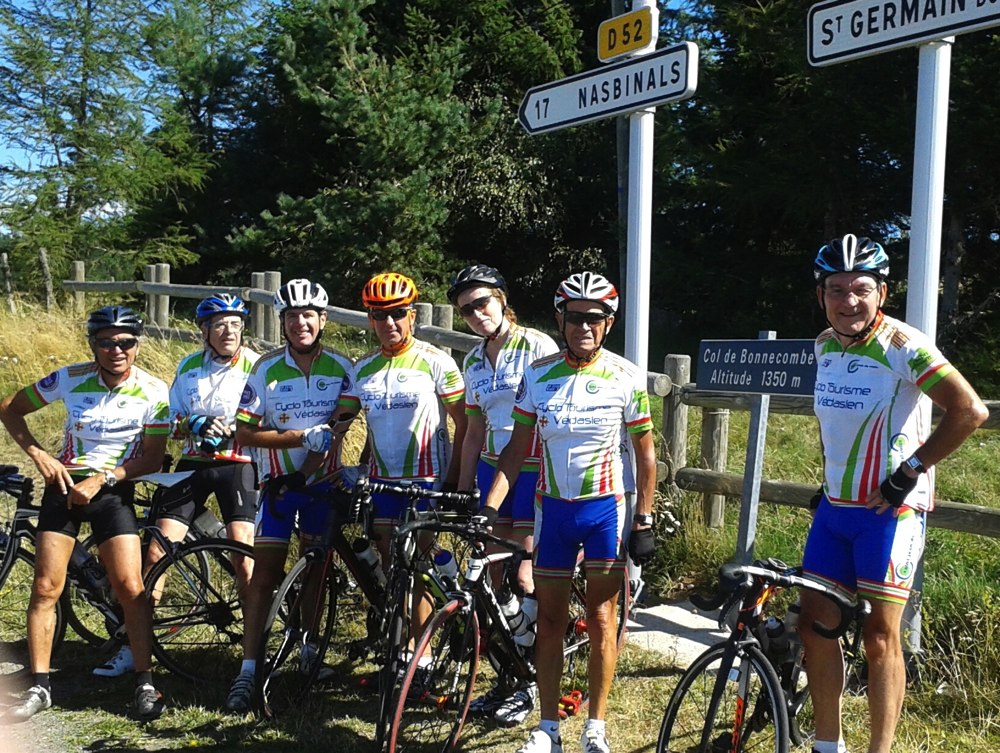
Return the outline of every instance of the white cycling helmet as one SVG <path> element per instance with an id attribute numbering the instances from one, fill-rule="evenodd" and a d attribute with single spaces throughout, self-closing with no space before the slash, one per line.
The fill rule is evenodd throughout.
<path id="1" fill-rule="evenodd" d="M 616 288 L 603 275 L 586 271 L 579 273 L 575 273 L 560 283 L 554 298 L 554 306 L 557 311 L 563 311 L 569 301 L 574 300 L 593 301 L 601 304 L 607 309 L 608 313 L 613 315 L 617 312 L 619 299 Z"/>
<path id="2" fill-rule="evenodd" d="M 320 284 L 311 282 L 306 279 L 301 278 L 291 280 L 283 285 L 276 291 L 273 302 L 274 311 L 280 317 L 287 308 L 311 308 L 321 312 L 325 310 L 328 304 L 328 296 L 325 290 Z"/>

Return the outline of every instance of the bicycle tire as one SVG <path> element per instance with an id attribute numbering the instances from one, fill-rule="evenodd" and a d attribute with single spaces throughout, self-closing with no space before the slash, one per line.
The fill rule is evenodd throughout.
<path id="1" fill-rule="evenodd" d="M 313 605 L 306 604 L 308 591 L 305 587 L 310 577 L 321 576 L 326 561 L 323 554 L 308 553 L 294 565 L 277 590 L 266 618 L 262 642 L 262 652 L 257 664 L 257 705 L 259 713 L 268 718 L 278 716 L 301 702 L 317 679 L 329 644 L 337 609 L 337 590 L 329 575 L 311 592 L 317 595 Z M 301 647 L 306 642 L 313 646 L 316 658 L 307 663 L 303 659 Z M 330 563 L 331 572 L 337 569 Z"/>
<path id="2" fill-rule="evenodd" d="M 412 577 L 407 571 L 398 570 L 390 573 L 389 587 L 386 592 L 386 613 L 383 623 L 383 647 L 378 675 L 378 688 L 379 694 L 375 736 L 377 749 L 384 750 L 393 720 L 393 713 L 402 683 L 405 678 L 403 653 L 408 636 L 408 626 L 405 606 L 408 594 L 412 591 Z"/>
<path id="3" fill-rule="evenodd" d="M 158 561 L 145 578 L 146 595 L 152 599 L 154 589 L 160 578 L 164 579 L 157 601 L 153 606 L 153 653 L 168 670 L 193 682 L 221 683 L 228 682 L 238 673 L 242 656 L 243 618 L 239 587 L 233 562 L 233 556 L 253 557 L 253 550 L 247 545 L 234 541 L 219 539 L 199 541 L 181 546 Z"/>
<path id="4" fill-rule="evenodd" d="M 479 626 L 475 610 L 461 601 L 452 600 L 436 612 L 418 641 L 406 669 L 397 698 L 388 740 L 387 753 L 450 753 L 457 745 L 471 701 L 478 663 Z"/>
<path id="5" fill-rule="evenodd" d="M 774 669 L 756 645 L 738 646 L 735 657 L 736 663 L 730 663 L 727 656 L 732 644 L 725 642 L 713 646 L 699 656 L 682 675 L 666 707 L 657 742 L 656 753 L 712 753 L 735 750 L 744 753 L 789 753 L 788 721 L 784 695 Z M 741 705 L 737 690 L 739 683 L 745 676 L 748 684 L 747 696 Z"/>
<path id="6" fill-rule="evenodd" d="M 27 610 L 31 594 L 34 575 L 34 555 L 23 549 L 19 549 L 0 585 L 0 675 L 18 675 L 30 670 L 27 640 Z M 52 650 L 54 656 L 64 639 L 66 628 L 62 599 L 55 603 L 55 625 Z M 0 562 L 5 557 L 0 554 Z"/>
<path id="7" fill-rule="evenodd" d="M 83 595 L 82 588 L 67 580 L 66 587 L 63 594 L 65 615 L 67 624 L 84 641 L 94 646 L 101 646 L 107 643 L 124 623 L 124 616 L 109 586 L 100 597 L 108 606 L 115 606 L 119 619 L 118 624 L 111 623 L 108 618 Z M 92 534 L 81 541 L 83 547 L 94 556 L 99 556 Z"/>
<path id="8" fill-rule="evenodd" d="M 569 598 L 569 617 L 564 644 L 564 658 L 563 680 L 564 692 L 579 690 L 587 693 L 587 678 L 589 673 L 590 641 L 587 628 L 586 587 L 586 575 L 585 568 L 581 566 L 575 572 Z M 615 611 L 616 617 L 616 648 L 619 653 L 624 645 L 627 629 L 627 623 L 630 595 L 630 584 L 626 573 L 622 573 Z"/>

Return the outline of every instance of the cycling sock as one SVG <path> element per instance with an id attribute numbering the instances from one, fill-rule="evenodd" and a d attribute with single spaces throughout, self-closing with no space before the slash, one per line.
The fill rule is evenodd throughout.
<path id="1" fill-rule="evenodd" d="M 51 691 L 49 672 L 43 673 L 34 673 L 34 680 L 33 685 L 41 687 L 48 691 Z"/>
<path id="2" fill-rule="evenodd" d="M 256 660 L 252 660 L 244 659 L 241 664 L 240 673 L 255 674 L 256 670 Z"/>
<path id="3" fill-rule="evenodd" d="M 814 753 L 846 753 L 846 747 L 843 740 L 837 741 L 831 741 L 817 740 L 813 742 L 812 749 Z"/>
<path id="4" fill-rule="evenodd" d="M 588 718 L 585 724 L 584 730 L 594 730 L 603 735 L 606 733 L 606 724 L 604 719 L 590 719 Z"/>
<path id="5" fill-rule="evenodd" d="M 143 672 L 135 672 L 136 682 L 136 686 L 148 685 L 152 685 L 152 671 L 145 671 Z"/>
<path id="6" fill-rule="evenodd" d="M 556 743 L 561 743 L 561 740 L 559 732 L 559 722 L 557 721 L 542 719 L 539 723 L 538 728 L 545 733 Z"/>

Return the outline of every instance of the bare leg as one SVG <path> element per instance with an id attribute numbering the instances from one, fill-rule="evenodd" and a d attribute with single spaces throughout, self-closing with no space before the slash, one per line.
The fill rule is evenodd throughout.
<path id="1" fill-rule="evenodd" d="M 182 541 L 186 535 L 189 527 L 187 524 L 175 519 L 167 518 L 162 518 L 156 521 L 156 526 L 169 541 L 173 543 Z M 145 559 L 143 563 L 142 574 L 144 578 L 158 561 L 164 557 L 166 553 L 155 537 L 150 540 Z M 165 576 L 159 579 L 152 591 L 152 599 L 154 604 L 158 602 L 162 594 Z"/>
<path id="2" fill-rule="evenodd" d="M 139 535 L 123 534 L 111 538 L 99 545 L 101 560 L 107 570 L 110 583 L 123 609 L 125 624 L 134 659 L 136 672 L 150 671 L 151 666 L 152 626 L 151 606 L 144 589 L 141 565 L 142 561 Z"/>
<path id="3" fill-rule="evenodd" d="M 540 703 L 541 719 L 558 720 L 558 707 L 560 686 L 563 669 L 563 643 L 568 621 L 568 607 L 571 582 L 567 579 L 538 578 L 535 582 L 538 606 L 536 649 L 536 671 Z"/>
<path id="4" fill-rule="evenodd" d="M 587 629 L 590 640 L 590 653 L 588 666 L 589 678 L 589 719 L 605 719 L 607 700 L 613 678 L 618 655 L 617 636 L 617 603 L 622 574 L 616 572 L 609 574 L 587 574 Z"/>
<path id="5" fill-rule="evenodd" d="M 27 635 L 32 673 L 49 673 L 55 626 L 55 606 L 64 588 L 67 568 L 75 542 L 74 538 L 62 533 L 44 531 L 37 534 L 34 577 L 27 615 Z"/>
<path id="6" fill-rule="evenodd" d="M 815 621 L 828 626 L 839 624 L 840 616 L 838 608 L 819 594 L 803 589 L 801 593 L 801 611 L 799 627 L 805 655 L 809 690 L 812 698 L 817 740 L 837 741 L 841 739 L 841 705 L 844 688 L 844 661 L 839 641 L 826 638 L 816 633 L 812 627 Z"/>
<path id="7" fill-rule="evenodd" d="M 905 665 L 900 638 L 901 620 L 905 605 L 896 603 L 871 599 L 872 613 L 864 622 L 863 636 L 868 666 L 868 696 L 871 719 L 871 734 L 869 753 L 889 753 L 902 708 L 905 691 Z"/>
<path id="8" fill-rule="evenodd" d="M 234 554 L 232 558 L 237 580 L 241 600 L 245 599 L 245 594 L 253 573 L 254 559 L 250 557 Z M 253 521 L 233 521 L 227 525 L 227 536 L 232 540 L 253 547 L 255 529 Z"/>
<path id="9" fill-rule="evenodd" d="M 255 565 L 252 578 L 247 589 L 244 607 L 244 616 L 245 626 L 243 642 L 244 659 L 255 660 L 260 659 L 261 641 L 267 611 L 270 605 L 272 595 L 283 575 L 288 550 L 287 546 L 254 546 L 254 559 Z"/>

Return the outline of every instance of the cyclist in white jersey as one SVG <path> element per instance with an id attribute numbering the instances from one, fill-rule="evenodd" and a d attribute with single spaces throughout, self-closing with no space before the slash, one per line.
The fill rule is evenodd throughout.
<path id="1" fill-rule="evenodd" d="M 204 348 L 180 361 L 170 392 L 172 437 L 186 439 L 182 456 L 175 471 L 194 471 L 188 478 L 161 491 L 157 506 L 160 516 L 155 523 L 166 538 L 175 543 L 183 540 L 193 520 L 204 511 L 208 496 L 214 494 L 229 538 L 252 546 L 258 496 L 255 470 L 248 452 L 235 441 L 235 414 L 248 376 L 259 355 L 242 344 L 242 333 L 250 311 L 240 298 L 227 294 L 218 294 L 203 299 L 196 308 L 196 321 L 203 336 Z M 115 655 L 92 672 L 99 676 L 117 676 L 132 670 L 133 660 L 130 646 L 125 643 Z M 233 555 L 240 593 L 246 588 L 253 565 L 252 558 Z M 144 564 L 145 575 L 165 554 L 157 541 L 149 542 Z M 159 598 L 158 587 L 154 592 L 154 599 Z"/>
<path id="2" fill-rule="evenodd" d="M 482 514 L 486 525 L 496 520 L 500 504 L 515 481 L 537 431 L 542 447 L 536 498 L 534 573 L 538 605 L 536 659 L 541 721 L 518 753 L 561 753 L 558 706 L 570 586 L 579 551 L 583 548 L 587 577 L 587 627 L 591 645 L 588 717 L 581 740 L 584 753 L 609 753 L 604 720 L 608 696 L 617 658 L 616 603 L 627 554 L 642 565 L 653 555 L 652 505 L 655 482 L 655 456 L 645 374 L 626 360 L 602 348 L 618 307 L 618 292 L 603 276 L 589 272 L 573 274 L 561 283 L 555 297 L 556 321 L 565 345 L 563 352 L 528 365 L 515 397 L 513 434 L 500 456 Z M 631 533 L 626 533 L 620 438 L 623 423 L 630 434 L 636 462 L 637 498 Z"/>
<path id="3" fill-rule="evenodd" d="M 340 469 L 341 443 L 350 421 L 358 411 L 358 402 L 352 389 L 351 359 L 321 344 L 320 336 L 327 320 L 328 297 L 321 285 L 302 279 L 292 279 L 275 293 L 274 309 L 281 322 L 287 345 L 261 356 L 248 377 L 237 413 L 236 441 L 242 446 L 256 448 L 263 489 L 256 522 L 253 575 L 245 596 L 243 662 L 226 701 L 226 710 L 237 712 L 249 711 L 255 689 L 256 663 L 260 653 L 264 619 L 274 591 L 282 577 L 293 527 L 297 525 L 303 550 L 323 535 L 329 508 L 327 493 L 332 489 L 331 475 Z M 310 674 L 319 656 L 315 648 L 308 644 L 301 647 L 300 670 Z M 333 672 L 324 666 L 317 676 L 326 680 Z"/>
<path id="4" fill-rule="evenodd" d="M 518 325 L 514 310 L 509 305 L 505 280 L 495 268 L 478 264 L 464 268 L 456 276 L 446 294 L 473 332 L 484 339 L 465 356 L 463 372 L 465 381 L 465 409 L 468 419 L 468 427 L 463 446 L 459 488 L 488 490 L 495 474 L 497 458 L 509 440 L 514 427 L 512 415 L 515 393 L 527 366 L 534 361 L 557 352 L 559 347 L 547 334 Z M 496 535 L 517 541 L 529 552 L 533 551 L 534 497 L 538 474 L 540 446 L 536 440 L 514 485 L 501 505 L 495 528 Z M 479 716 L 490 716 L 505 725 L 519 725 L 533 709 L 536 692 L 534 684 L 513 689 L 498 685 L 470 704 L 470 713 Z M 524 560 L 518 573 L 522 611 L 526 620 L 534 621 L 537 610 L 530 560 Z M 534 638 L 532 625 L 528 638 Z"/>
<path id="5" fill-rule="evenodd" d="M 905 667 L 900 636 L 902 615 L 923 548 L 926 511 L 933 509 L 932 481 L 926 471 L 953 452 L 987 416 L 986 408 L 969 384 L 923 333 L 881 312 L 887 293 L 889 260 L 880 244 L 848 234 L 821 247 L 814 264 L 817 298 L 830 326 L 816 340 L 815 412 L 819 420 L 824 458 L 824 486 L 805 548 L 804 571 L 835 587 L 870 600 L 872 612 L 863 625 L 863 637 L 868 665 L 868 693 L 871 733 L 868 753 L 889 753 L 905 694 Z M 814 631 L 813 623 L 836 624 L 840 615 L 829 601 L 810 592 L 802 592 L 800 625 L 816 724 L 815 753 L 843 753 L 841 698 L 844 687 L 844 666 L 839 641 L 824 638 Z M 932 401 L 944 411 L 935 430 L 927 432 Z"/>
<path id="6" fill-rule="evenodd" d="M 150 605 L 143 588 L 140 545 L 132 479 L 161 469 L 170 425 L 167 385 L 135 365 L 143 323 L 131 309 L 112 305 L 92 312 L 87 323 L 88 342 L 95 360 L 61 368 L 0 402 L 0 419 L 12 437 L 35 464 L 46 485 L 39 514 L 34 579 L 28 611 L 27 630 L 33 681 L 24 701 L 8 710 L 7 718 L 22 721 L 51 706 L 49 674 L 56 604 L 64 588 L 67 569 L 81 523 L 89 522 L 112 587 L 124 611 L 124 621 L 133 644 L 136 687 L 131 713 L 141 719 L 157 718 L 164 709 L 163 697 L 152 684 L 151 665 L 152 626 Z M 67 410 L 63 447 L 57 458 L 44 450 L 28 428 L 24 416 L 57 401 L 63 401 Z"/>

